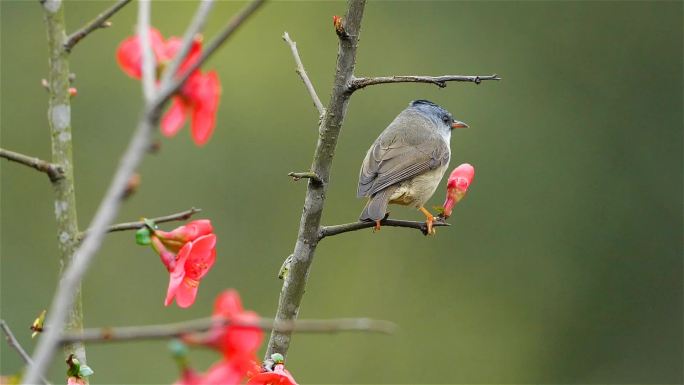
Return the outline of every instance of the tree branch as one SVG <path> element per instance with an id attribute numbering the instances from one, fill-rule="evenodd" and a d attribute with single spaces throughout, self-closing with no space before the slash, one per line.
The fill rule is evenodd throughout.
<path id="1" fill-rule="evenodd" d="M 49 95 L 47 115 L 51 141 L 52 162 L 63 167 L 63 177 L 52 184 L 55 193 L 54 204 L 57 240 L 60 262 L 60 279 L 64 278 L 68 271 L 75 263 L 75 256 L 78 245 L 79 226 L 78 222 L 75 191 L 73 149 L 71 118 L 71 97 L 69 90 L 71 80 L 69 57 L 64 48 L 66 37 L 64 10 L 64 3 L 60 0 L 45 0 L 42 4 L 47 35 L 48 57 L 48 73 Z M 83 324 L 83 318 L 80 280 L 70 288 L 71 301 L 61 309 L 64 318 L 60 329 L 81 331 Z M 65 355 L 74 354 L 82 364 L 87 364 L 85 347 L 80 343 L 75 343 L 64 348 Z M 43 373 L 41 372 L 32 378 L 32 383 L 37 383 Z"/>
<path id="2" fill-rule="evenodd" d="M 63 168 L 57 164 L 53 164 L 38 158 L 32 157 L 19 153 L 0 148 L 0 157 L 15 162 L 34 168 L 36 170 L 43 172 L 47 174 L 51 182 L 55 182 L 62 178 L 63 178 L 64 172 Z"/>
<path id="3" fill-rule="evenodd" d="M 132 0 L 120 0 L 100 14 L 94 19 L 75 32 L 69 35 L 64 45 L 65 52 L 71 52 L 74 46 L 80 42 L 84 38 L 92 32 L 101 28 L 107 28 L 112 24 L 107 21 L 111 17 L 131 1 Z"/>
<path id="4" fill-rule="evenodd" d="M 8 345 L 15 350 L 26 364 L 32 365 L 32 361 L 30 356 L 28 354 L 23 348 L 15 337 L 5 320 L 0 319 L 0 327 L 5 335 Z M 41 376 L 41 380 L 45 385 L 51 385 L 45 378 Z"/>
<path id="5" fill-rule="evenodd" d="M 393 83 L 406 83 L 413 82 L 434 84 L 441 88 L 447 87 L 447 82 L 472 82 L 479 85 L 481 81 L 492 80 L 502 80 L 499 76 L 495 74 L 492 75 L 472 76 L 455 75 L 431 76 L 417 76 L 413 75 L 380 77 L 363 77 L 351 79 L 350 87 L 352 92 L 365 87 L 373 85 Z"/>
<path id="6" fill-rule="evenodd" d="M 359 318 L 320 320 L 285 321 L 277 322 L 270 319 L 261 318 L 252 322 L 234 322 L 228 319 L 209 317 L 176 323 L 140 326 L 134 326 L 113 328 L 109 327 L 86 329 L 81 333 L 69 333 L 62 336 L 61 343 L 67 343 L 76 341 L 101 342 L 124 341 L 174 338 L 193 333 L 204 332 L 215 326 L 221 326 L 252 327 L 264 330 L 274 330 L 294 332 L 323 333 L 333 333 L 353 331 L 390 334 L 395 332 L 397 328 L 396 324 L 388 321 Z"/>
<path id="7" fill-rule="evenodd" d="M 311 180 L 315 183 L 322 183 L 322 181 L 318 175 L 315 173 L 310 171 L 308 172 L 292 172 L 288 173 L 288 176 L 292 177 L 294 181 L 297 181 L 301 179 L 306 178 Z"/>
<path id="8" fill-rule="evenodd" d="M 151 0 L 139 0 L 138 15 L 138 23 L 137 32 L 140 42 L 142 61 L 142 86 L 146 104 L 153 100 L 156 94 L 155 83 L 155 77 L 156 60 L 152 49 L 150 37 L 150 16 Z"/>
<path id="9" fill-rule="evenodd" d="M 318 96 L 312 83 L 309 78 L 305 69 L 303 65 L 297 49 L 296 43 L 290 39 L 289 35 L 286 31 L 282 37 L 289 45 L 296 64 L 296 68 L 295 70 L 302 80 L 309 94 L 313 101 L 314 105 L 318 111 L 320 117 L 325 113 L 325 109 L 321 101 Z"/>
<path id="10" fill-rule="evenodd" d="M 375 222 L 369 221 L 365 222 L 361 222 L 350 223 L 338 225 L 326 226 L 321 227 L 319 231 L 319 240 L 329 236 L 332 236 L 348 232 L 369 228 L 375 227 Z M 384 219 L 381 222 L 381 226 L 398 227 L 417 229 L 421 231 L 424 235 L 428 235 L 426 222 L 422 222 L 402 220 Z M 433 223 L 433 227 L 450 226 L 450 224 L 446 222 L 440 217 L 435 217 L 435 221 Z"/>
<path id="11" fill-rule="evenodd" d="M 346 35 L 338 34 L 339 42 L 335 79 L 329 104 L 319 124 L 319 136 L 310 170 L 319 177 L 322 183 L 308 183 L 298 234 L 290 267 L 282 285 L 275 321 L 291 321 L 297 318 L 310 269 L 319 239 L 319 227 L 324 205 L 334 153 L 351 93 L 348 86 L 353 77 L 360 27 L 366 0 L 349 0 L 347 12 L 343 22 Z M 274 352 L 286 355 L 291 339 L 291 332 L 273 330 L 265 356 L 267 360 Z"/>
<path id="12" fill-rule="evenodd" d="M 191 74 L 196 70 L 218 50 L 247 19 L 261 6 L 265 3 L 265 0 L 252 0 L 231 19 L 217 36 L 207 45 L 198 59 L 183 72 L 180 76 L 176 77 L 174 81 L 170 81 L 160 86 L 160 90 L 153 105 L 155 108 L 162 105 L 175 93 L 179 90 Z"/>
<path id="13" fill-rule="evenodd" d="M 34 364 L 28 370 L 23 380 L 23 384 L 35 384 L 49 365 L 60 342 L 68 311 L 73 304 L 81 281 L 91 264 L 95 254 L 99 249 L 109 226 L 116 216 L 121 204 L 121 197 L 128 183 L 149 147 L 151 132 L 157 127 L 162 110 L 171 95 L 180 88 L 190 75 L 203 62 L 200 58 L 185 74 L 160 91 L 152 101 L 146 101 L 142 116 L 106 192 L 90 225 L 88 235 L 75 253 L 58 286 L 52 301 L 46 326 L 47 330 L 42 334 L 34 353 Z M 229 22 L 218 41 L 214 39 L 211 52 L 205 51 L 202 57 L 205 61 L 244 21 L 265 0 L 255 0 Z M 54 2 L 60 4 L 59 0 L 44 0 L 48 2 Z M 142 0 L 141 4 L 148 1 Z"/>
<path id="14" fill-rule="evenodd" d="M 196 208 L 192 208 L 188 210 L 168 215 L 149 219 L 155 223 L 162 223 L 174 221 L 183 221 L 189 219 L 195 214 L 203 210 Z M 136 221 L 132 222 L 121 223 L 109 226 L 106 231 L 109 232 L 114 232 L 140 229 L 146 225 L 144 221 Z M 79 238 L 83 239 L 89 234 L 90 230 L 86 230 L 80 234 Z"/>

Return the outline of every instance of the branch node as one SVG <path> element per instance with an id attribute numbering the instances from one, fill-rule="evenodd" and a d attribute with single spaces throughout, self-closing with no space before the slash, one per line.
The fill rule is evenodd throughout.
<path id="1" fill-rule="evenodd" d="M 292 172 L 288 173 L 288 176 L 292 177 L 293 181 L 298 181 L 301 179 L 305 178 L 309 179 L 313 182 L 318 184 L 322 184 L 323 182 L 321 178 L 314 172 L 313 171 L 309 171 L 307 172 Z"/>

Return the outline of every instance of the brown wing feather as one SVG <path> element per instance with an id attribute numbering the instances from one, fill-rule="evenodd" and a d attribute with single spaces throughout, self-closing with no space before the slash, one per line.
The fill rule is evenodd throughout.
<path id="1" fill-rule="evenodd" d="M 380 136 L 371 147 L 367 153 L 361 168 L 357 193 L 358 197 L 371 196 L 387 187 L 439 167 L 448 163 L 450 154 L 447 142 L 429 126 L 430 122 L 421 117 L 407 114 L 400 114 Z"/>

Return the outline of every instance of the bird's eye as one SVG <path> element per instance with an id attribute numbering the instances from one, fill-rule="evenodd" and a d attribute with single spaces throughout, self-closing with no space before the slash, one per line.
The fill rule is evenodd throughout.
<path id="1" fill-rule="evenodd" d="M 443 122 L 445 123 L 449 123 L 450 119 L 449 116 L 445 115 L 442 118 Z"/>

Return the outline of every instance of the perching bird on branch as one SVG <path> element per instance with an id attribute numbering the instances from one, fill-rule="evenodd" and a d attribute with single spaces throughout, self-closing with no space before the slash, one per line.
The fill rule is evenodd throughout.
<path id="1" fill-rule="evenodd" d="M 388 204 L 395 204 L 417 207 L 426 217 L 426 223 L 429 235 L 435 233 L 433 226 L 434 216 L 423 206 L 434 193 L 448 166 L 451 154 L 450 147 L 451 129 L 469 126 L 455 119 L 449 112 L 436 104 L 426 100 L 417 100 L 410 103 L 378 137 L 368 151 L 361 167 L 357 193 L 357 197 L 370 197 L 360 216 L 360 221 L 375 221 L 377 231 L 382 219 L 386 217 Z"/>

